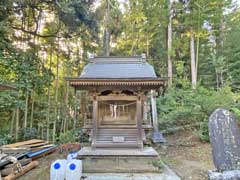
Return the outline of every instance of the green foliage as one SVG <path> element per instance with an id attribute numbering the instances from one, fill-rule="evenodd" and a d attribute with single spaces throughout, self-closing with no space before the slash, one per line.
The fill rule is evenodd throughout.
<path id="1" fill-rule="evenodd" d="M 59 3 L 59 16 L 63 23 L 65 23 L 72 32 L 76 31 L 80 26 L 84 25 L 88 27 L 90 29 L 95 29 L 96 27 L 96 21 L 94 15 L 91 11 L 91 6 L 93 3 L 93 1 L 89 1 L 75 0 L 67 1 L 61 0 L 57 3 Z"/>
<path id="2" fill-rule="evenodd" d="M 27 128 L 25 129 L 20 129 L 19 136 L 20 140 L 27 140 L 34 139 L 38 138 L 37 129 L 35 128 Z"/>
<path id="3" fill-rule="evenodd" d="M 231 110 L 236 116 L 240 123 L 240 104 L 239 104 L 237 105 L 236 106 L 236 107 L 231 108 Z"/>
<path id="4" fill-rule="evenodd" d="M 63 76 L 73 77 L 80 74 L 89 53 L 100 54 L 102 46 L 100 41 L 103 37 L 103 28 L 108 26 L 110 33 L 111 55 L 138 55 L 146 52 L 149 63 L 153 65 L 158 76 L 167 76 L 167 52 L 170 52 L 173 62 L 173 81 L 176 85 L 176 88 L 171 89 L 162 97 L 158 99 L 159 107 L 159 118 L 160 126 L 163 130 L 180 126 L 197 124 L 197 131 L 201 139 L 208 140 L 208 132 L 207 127 L 208 117 L 215 108 L 222 107 L 228 108 L 240 118 L 240 105 L 234 102 L 240 101 L 237 93 L 240 88 L 239 76 L 240 72 L 240 14 L 239 7 L 230 7 L 232 0 L 220 1 L 216 0 L 176 1 L 173 4 L 172 31 L 173 36 L 172 49 L 167 49 L 167 30 L 169 18 L 168 2 L 163 0 L 136 0 L 126 1 L 110 0 L 110 20 L 106 23 L 106 0 L 97 1 L 93 0 L 24 1 L 10 0 L 0 0 L 0 82 L 17 86 L 17 91 L 0 92 L 0 126 L 1 130 L 9 129 L 15 108 L 19 107 L 19 129 L 23 126 L 25 116 L 29 125 L 32 119 L 34 128 L 38 126 L 44 133 L 47 127 L 53 128 L 53 124 L 56 123 L 56 132 L 62 132 L 73 127 L 72 118 L 68 113 L 75 108 L 74 101 L 74 92 L 70 87 L 67 91 Z M 195 40 L 196 57 L 198 57 L 197 69 L 199 88 L 195 91 L 190 89 L 191 77 L 189 43 L 189 30 L 191 26 Z M 82 141 L 87 141 L 88 137 L 79 129 L 78 132 L 68 131 L 64 134 L 55 133 L 60 142 L 69 142 Z M 21 139 L 34 138 L 37 134 L 36 129 L 22 129 L 20 133 Z M 2 138 L 4 142 L 9 142 L 7 133 Z M 77 114 L 77 127 L 80 120 L 81 114 Z M 229 86 L 215 92 L 214 88 Z M 11 124 L 15 127 L 16 120 Z"/>
<path id="5" fill-rule="evenodd" d="M 13 140 L 10 134 L 1 134 L 0 137 L 0 146 L 3 145 L 11 143 Z"/>
<path id="6" fill-rule="evenodd" d="M 74 130 L 70 130 L 64 133 L 60 133 L 59 137 L 58 138 L 58 143 L 62 144 L 66 143 L 77 142 L 88 142 L 88 138 L 89 138 L 87 134 L 83 131 L 81 130 L 83 129 L 76 129 Z"/>
<path id="7" fill-rule="evenodd" d="M 62 144 L 67 143 L 76 142 L 77 137 L 75 131 L 71 130 L 68 130 L 70 131 L 66 131 L 65 133 L 60 133 L 59 137 L 58 138 L 58 143 Z"/>
<path id="8" fill-rule="evenodd" d="M 230 87 L 225 87 L 217 91 L 209 89 L 203 87 L 199 87 L 197 90 L 185 89 L 174 89 L 176 88 L 171 89 L 163 96 L 158 99 L 159 127 L 163 130 L 169 129 L 176 128 L 180 126 L 192 126 L 196 127 L 197 132 L 199 136 L 202 140 L 208 140 L 208 119 L 211 113 L 216 109 L 221 107 L 228 109 L 236 108 L 236 103 L 235 94 L 232 92 Z"/>
<path id="9" fill-rule="evenodd" d="M 80 142 L 88 142 L 89 140 L 89 135 L 81 129 L 76 129 L 77 133 L 78 131 L 78 136 L 80 140 Z"/>
<path id="10" fill-rule="evenodd" d="M 230 14 L 229 15 L 226 20 L 226 26 L 229 28 L 225 35 L 226 40 L 225 41 L 223 49 L 223 54 L 226 58 L 225 57 L 226 61 L 228 70 L 227 72 L 228 82 L 234 89 L 240 89 L 240 80 L 239 76 L 240 72 L 240 48 L 239 44 L 240 40 L 240 25 L 239 27 L 240 21 L 240 10 L 238 9 L 239 10 L 233 12 Z"/>

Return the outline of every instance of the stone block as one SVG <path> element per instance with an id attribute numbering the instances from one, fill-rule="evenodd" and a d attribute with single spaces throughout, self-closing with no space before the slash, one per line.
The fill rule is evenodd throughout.
<path id="1" fill-rule="evenodd" d="M 167 142 L 165 138 L 163 136 L 161 132 L 153 132 L 152 137 L 152 142 L 155 143 L 166 143 Z"/>
<path id="2" fill-rule="evenodd" d="M 156 172 L 160 172 L 160 160 L 157 152 L 153 148 L 149 147 L 142 150 L 136 149 L 93 149 L 90 147 L 84 147 L 79 151 L 78 155 L 78 159 L 81 159 L 83 162 L 83 172 L 86 173 L 135 173 Z"/>
<path id="3" fill-rule="evenodd" d="M 209 180 L 240 180 L 240 170 L 233 170 L 229 171 L 217 172 L 216 170 L 214 171 L 209 171 L 208 174 Z"/>

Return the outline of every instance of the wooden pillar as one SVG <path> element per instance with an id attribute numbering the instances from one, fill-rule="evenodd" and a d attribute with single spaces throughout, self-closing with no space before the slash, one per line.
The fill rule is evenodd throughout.
<path id="1" fill-rule="evenodd" d="M 149 123 L 147 122 L 148 120 L 148 106 L 147 101 L 143 101 L 143 120 L 145 123 Z"/>
<path id="2" fill-rule="evenodd" d="M 98 124 L 97 120 L 98 114 L 98 102 L 96 97 L 94 94 L 93 101 L 93 111 L 92 118 L 93 116 L 92 123 L 92 147 L 95 148 L 97 137 L 97 130 L 98 126 L 97 128 Z"/>
<path id="3" fill-rule="evenodd" d="M 139 136 L 139 143 L 141 144 L 140 148 L 143 149 L 143 141 L 142 126 L 142 100 L 141 96 L 138 96 L 137 105 L 136 109 L 137 108 L 136 112 L 137 110 L 137 125 Z"/>
<path id="4" fill-rule="evenodd" d="M 87 96 L 86 92 L 84 91 L 80 91 L 80 105 L 81 119 L 82 119 L 84 123 L 84 127 L 86 124 L 86 120 L 88 120 L 84 117 L 86 117 L 86 104 L 88 103 L 87 100 L 86 96 Z"/>

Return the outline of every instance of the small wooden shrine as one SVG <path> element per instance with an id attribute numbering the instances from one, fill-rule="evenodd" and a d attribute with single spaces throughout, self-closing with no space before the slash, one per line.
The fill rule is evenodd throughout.
<path id="1" fill-rule="evenodd" d="M 92 101 L 92 105 L 90 109 L 91 113 L 90 119 L 85 117 L 84 128 L 89 130 L 91 133 L 92 149 L 101 148 L 136 148 L 143 149 L 143 142 L 146 138 L 145 135 L 147 130 L 152 129 L 152 122 L 151 118 L 147 118 L 147 112 L 150 108 L 146 108 L 149 100 L 148 95 L 151 90 L 155 90 L 158 91 L 165 86 L 166 79 L 157 77 L 153 68 L 150 64 L 147 63 L 145 57 L 139 56 L 134 57 L 100 57 L 90 58 L 88 63 L 84 68 L 80 77 L 74 78 L 67 78 L 71 86 L 75 87 L 76 90 L 87 90 Z"/>

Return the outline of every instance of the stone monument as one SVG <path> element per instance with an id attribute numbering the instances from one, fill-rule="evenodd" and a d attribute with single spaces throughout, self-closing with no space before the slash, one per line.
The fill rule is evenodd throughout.
<path id="1" fill-rule="evenodd" d="M 233 114 L 231 114 L 228 110 L 222 109 L 217 109 L 211 114 L 209 121 L 209 130 L 210 140 L 212 148 L 212 152 L 213 160 L 216 170 L 209 171 L 209 180 L 240 180 L 240 132 L 237 123 L 236 119 Z"/>
<path id="2" fill-rule="evenodd" d="M 156 101 L 157 93 L 153 90 L 151 90 L 151 103 L 152 115 L 153 127 L 152 142 L 155 143 L 165 143 L 167 142 L 165 138 L 164 138 L 162 134 L 159 130 L 158 125 L 157 105 Z"/>

